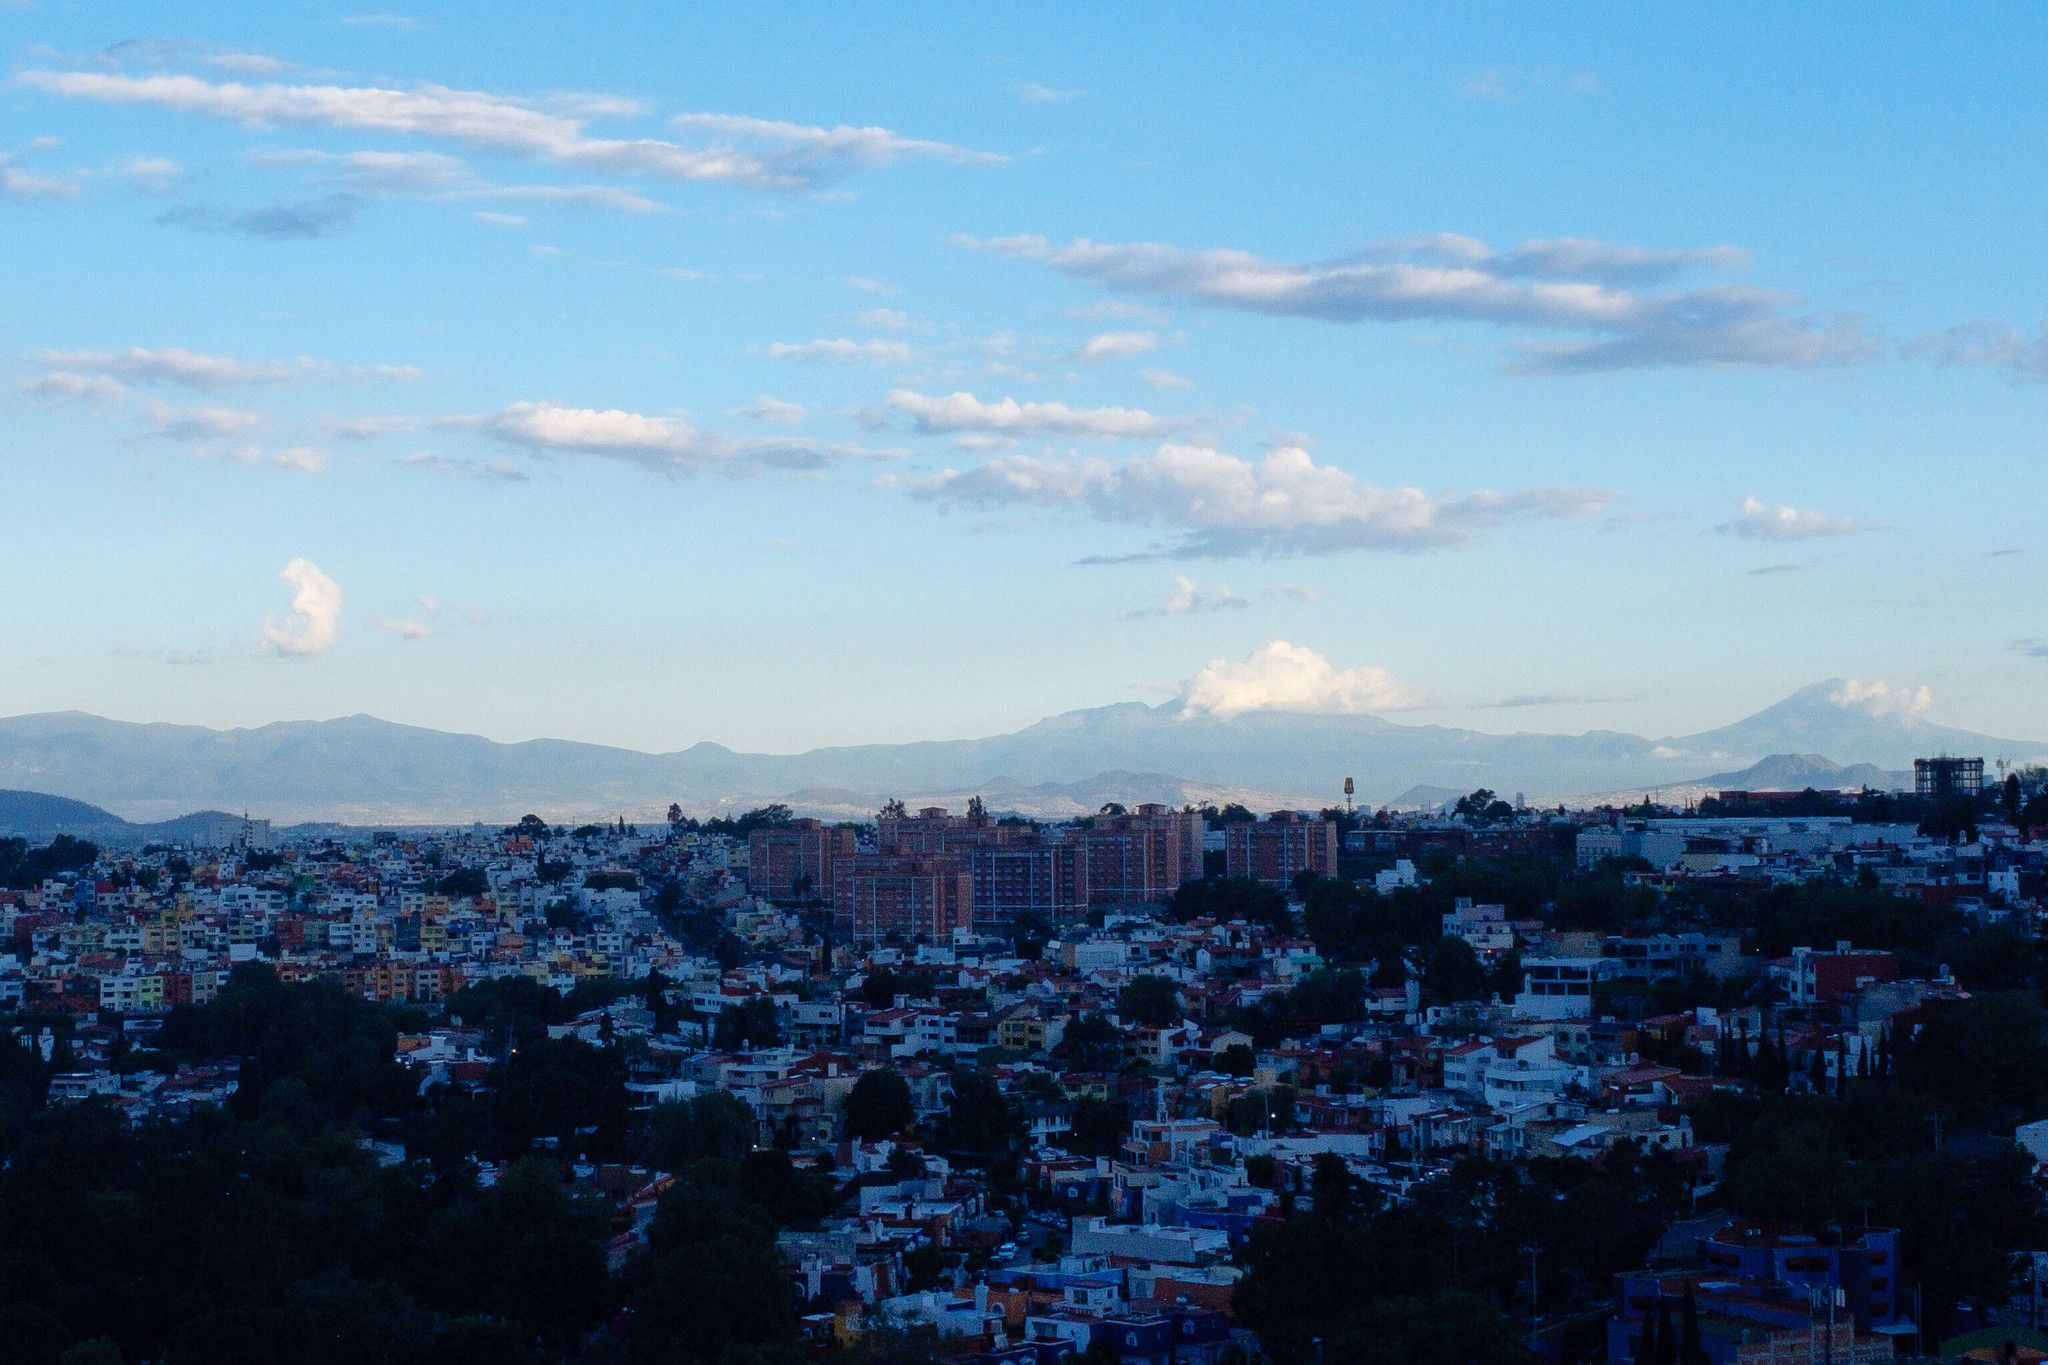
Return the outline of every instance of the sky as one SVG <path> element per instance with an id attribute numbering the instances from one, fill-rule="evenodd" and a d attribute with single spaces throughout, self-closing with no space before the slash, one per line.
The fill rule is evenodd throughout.
<path id="1" fill-rule="evenodd" d="M 1990 734 L 2048 735 L 2044 137 L 2048 12 L 2029 6 L 1340 6 L 538 5 L 0 3 L 0 705 L 0 715 L 61 709 L 223 727 L 358 713 L 512 740 L 549 735 L 666 751 L 706 739 L 754 750 L 1001 733 L 1063 711 L 1132 700 L 1228 715 L 1261 708 L 1378 712 L 1398 721 L 1497 730 L 1687 732 L 1724 723 L 1829 677 Z"/>

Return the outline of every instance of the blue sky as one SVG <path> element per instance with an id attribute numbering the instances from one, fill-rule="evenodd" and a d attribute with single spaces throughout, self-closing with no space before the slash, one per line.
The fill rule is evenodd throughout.
<path id="1" fill-rule="evenodd" d="M 358 712 L 506 738 L 557 735 L 663 749 L 709 738 L 752 749 L 986 733 L 1113 700 L 1385 711 L 1396 719 L 1491 728 L 1681 732 L 1723 722 L 1826 676 L 1884 683 L 1895 703 L 1998 734 L 2048 732 L 2048 609 L 2041 605 L 2044 423 L 2043 13 L 2031 7 L 1581 7 L 997 6 L 450 6 L 38 4 L 0 4 L 0 238 L 4 243 L 0 713 L 63 708 L 223 726 Z"/>

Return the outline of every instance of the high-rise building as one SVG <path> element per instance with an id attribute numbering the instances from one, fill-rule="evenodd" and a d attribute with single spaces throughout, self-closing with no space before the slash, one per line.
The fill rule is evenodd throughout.
<path id="1" fill-rule="evenodd" d="M 1177 811 L 1160 804 L 1146 804 L 1129 813 L 1099 815 L 1067 833 L 1065 842 L 1075 851 L 1077 899 L 1090 906 L 1120 906 L 1161 902 L 1169 899 L 1182 884 L 1202 877 L 1203 819 L 1199 813 Z"/>
<path id="2" fill-rule="evenodd" d="M 1287 889 L 1304 870 L 1326 878 L 1337 875 L 1338 836 L 1335 821 L 1288 811 L 1275 811 L 1266 821 L 1245 821 L 1229 824 L 1225 830 L 1226 876 Z"/>
<path id="3" fill-rule="evenodd" d="M 849 826 L 829 826 L 813 819 L 799 819 L 786 825 L 752 831 L 748 841 L 748 885 L 756 896 L 783 903 L 815 900 L 832 901 L 837 863 L 855 852 L 855 833 Z"/>
<path id="4" fill-rule="evenodd" d="M 853 853 L 837 860 L 832 901 L 835 930 L 843 942 L 866 945 L 887 941 L 944 942 L 955 929 L 971 926 L 972 874 L 961 857 L 890 853 Z"/>
<path id="5" fill-rule="evenodd" d="M 1976 795 L 1984 786 L 1984 760 L 1980 757 L 1955 757 L 1943 755 L 1914 761 L 1915 789 L 1917 796 L 1939 799 Z"/>

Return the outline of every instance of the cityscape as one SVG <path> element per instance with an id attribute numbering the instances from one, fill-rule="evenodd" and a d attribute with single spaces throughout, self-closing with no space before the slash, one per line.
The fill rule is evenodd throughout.
<path id="1" fill-rule="evenodd" d="M 0 0 L 0 273 L 0 1105 L 0 1363 L 42 1365 L 2033 1365 L 2048 1361 L 2048 630 L 2041 592 L 2048 297 L 2038 297 L 2048 12 L 2016 7 L 1340 6 L 498 5 Z"/>

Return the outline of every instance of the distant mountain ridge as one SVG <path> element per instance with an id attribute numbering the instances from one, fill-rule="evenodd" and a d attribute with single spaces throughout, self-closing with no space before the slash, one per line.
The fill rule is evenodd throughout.
<path id="1" fill-rule="evenodd" d="M 1892 773 L 1941 750 L 2032 762 L 2048 756 L 2048 742 L 1990 737 L 1938 724 L 1834 681 L 1815 685 L 1734 724 L 1689 735 L 1656 739 L 1617 732 L 1499 734 L 1357 714 L 1246 713 L 1227 719 L 1185 712 L 1180 704 L 1126 703 L 1056 715 L 1009 734 L 973 739 L 840 746 L 784 755 L 743 753 L 708 742 L 665 755 L 551 738 L 511 744 L 358 716 L 236 729 L 114 721 L 72 711 L 0 719 L 0 785 L 56 793 L 140 820 L 162 819 L 203 806 L 249 811 L 278 820 L 366 824 L 506 821 L 530 810 L 551 819 L 658 816 L 672 800 L 697 813 L 736 810 L 777 800 L 837 817 L 871 811 L 889 796 L 957 803 L 979 791 L 995 807 L 1049 815 L 1078 813 L 1108 799 L 1233 800 L 1264 807 L 1339 805 L 1345 777 L 1355 777 L 1361 804 L 1386 803 L 1418 786 L 1463 792 L 1482 786 L 1547 802 L 1576 793 L 1661 788 L 1707 769 L 1731 776 L 1772 755 L 1819 755 Z"/>

